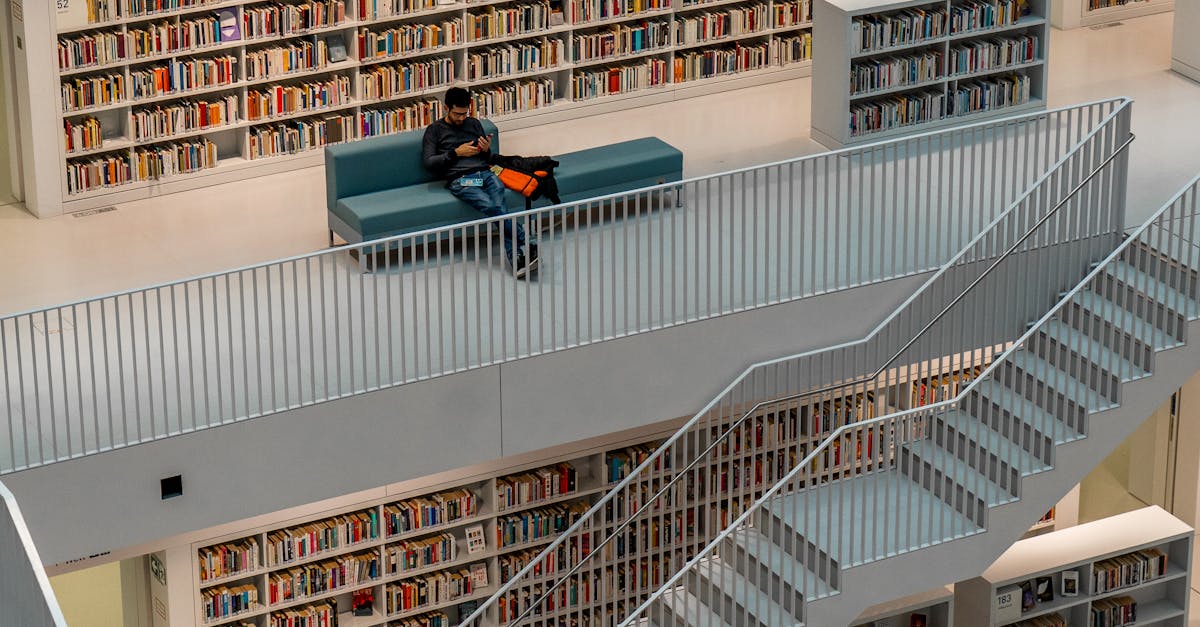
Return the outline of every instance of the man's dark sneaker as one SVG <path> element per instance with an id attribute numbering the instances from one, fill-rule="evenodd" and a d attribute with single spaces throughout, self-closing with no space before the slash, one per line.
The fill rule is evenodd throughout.
<path id="1" fill-rule="evenodd" d="M 532 261 L 536 261 L 540 258 L 539 255 L 538 245 L 536 241 L 531 241 L 527 243 L 526 249 L 528 258 Z"/>
<path id="2" fill-rule="evenodd" d="M 515 278 L 521 279 L 525 278 L 536 271 L 538 263 L 537 258 L 527 259 L 524 254 L 517 254 L 513 265 L 513 269 Z"/>

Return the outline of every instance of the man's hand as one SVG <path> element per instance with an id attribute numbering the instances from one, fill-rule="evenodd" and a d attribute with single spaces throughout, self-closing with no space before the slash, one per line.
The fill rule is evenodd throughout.
<path id="1" fill-rule="evenodd" d="M 491 137 L 486 135 L 478 138 L 476 144 L 480 152 L 486 152 L 489 150 L 491 142 Z"/>
<path id="2" fill-rule="evenodd" d="M 471 157 L 480 153 L 481 149 L 477 146 L 475 142 L 469 142 L 458 146 L 455 150 L 456 155 L 460 157 Z"/>

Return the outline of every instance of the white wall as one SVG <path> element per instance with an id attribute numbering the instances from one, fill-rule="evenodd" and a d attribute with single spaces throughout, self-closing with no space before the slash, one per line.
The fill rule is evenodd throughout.
<path id="1" fill-rule="evenodd" d="M 1197 35 L 1197 28 L 1200 28 L 1200 0 L 1179 0 L 1176 4 L 1175 11 L 1172 50 L 1172 69 L 1196 81 L 1200 81 L 1200 39 Z"/>
<path id="2" fill-rule="evenodd" d="M 14 15 L 12 26 L 14 49 L 16 112 L 19 121 L 24 201 L 29 210 L 40 217 L 62 214 L 62 186 L 61 142 L 40 141 L 35 143 L 34 138 L 61 137 L 62 132 L 57 103 L 61 96 L 55 67 L 57 38 L 45 36 L 53 31 L 53 14 L 55 3 L 38 0 L 16 0 L 22 7 L 23 20 Z"/>
<path id="3" fill-rule="evenodd" d="M 12 2 L 0 2 L 0 206 L 20 196 L 20 170 L 18 166 L 17 137 L 18 126 L 16 122 L 14 94 L 16 90 L 14 72 Z"/>
<path id="4" fill-rule="evenodd" d="M 197 532 L 225 523 L 518 454 L 693 414 L 752 363 L 862 337 L 927 277 L 923 275 L 700 322 L 376 392 L 6 476 L 25 509 L 34 537 L 48 565 L 83 558 L 79 565 L 114 559 L 208 537 Z M 184 496 L 160 501 L 159 479 L 182 473 Z"/>

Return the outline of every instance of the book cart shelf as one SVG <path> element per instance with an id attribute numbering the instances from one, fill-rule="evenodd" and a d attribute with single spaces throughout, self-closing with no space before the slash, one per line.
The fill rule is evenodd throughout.
<path id="1" fill-rule="evenodd" d="M 814 10 L 812 118 L 812 137 L 830 147 L 873 141 L 947 125 L 973 122 L 986 117 L 1012 115 L 1045 107 L 1047 53 L 1049 34 L 1045 0 L 909 0 L 815 0 Z"/>
<path id="2" fill-rule="evenodd" d="M 70 212 L 110 203 L 126 192 L 154 193 L 152 189 L 208 185 L 195 179 L 227 174 L 236 178 L 254 177 L 287 160 L 319 164 L 323 145 L 424 127 L 442 114 L 440 98 L 451 85 L 472 89 L 474 114 L 512 128 L 809 74 L 811 51 L 811 4 L 809 0 L 268 0 L 59 0 L 57 29 L 64 206 Z"/>
<path id="3" fill-rule="evenodd" d="M 544 460 L 473 481 L 359 505 L 193 543 L 191 552 L 196 626 L 274 627 L 288 616 L 336 617 L 338 627 L 436 627 L 454 625 L 528 563 L 614 485 L 646 459 L 663 442 L 660 434 Z M 662 515 L 636 522 L 626 534 L 605 546 L 603 555 L 562 588 L 553 608 L 534 617 L 538 624 L 556 624 L 582 602 L 601 599 L 610 616 L 631 610 L 704 545 L 704 537 L 723 528 L 838 427 L 910 405 L 915 391 L 942 388 L 949 394 L 965 383 L 987 363 L 977 356 L 941 363 L 888 372 L 888 393 L 878 395 L 849 390 L 766 406 L 722 442 L 708 460 L 666 496 Z M 502 625 L 525 609 L 554 575 L 592 547 L 575 545 L 575 540 L 562 546 L 556 559 L 548 559 L 489 616 L 489 624 Z M 837 441 L 817 463 L 830 481 L 872 452 L 873 442 Z M 654 494 L 685 464 L 683 446 L 677 459 L 665 459 L 645 477 L 643 493 Z M 638 504 L 613 501 L 603 526 L 582 540 L 596 547 Z M 654 548 L 668 535 L 673 534 L 678 553 L 667 565 L 638 551 L 638 545 Z M 371 590 L 370 615 L 352 614 L 355 594 Z M 696 437 L 687 446 L 702 451 L 711 440 Z M 740 495 L 729 508 L 728 490 Z"/>
<path id="4" fill-rule="evenodd" d="M 1051 25 L 1057 28 L 1068 29 L 1106 24 L 1142 16 L 1171 11 L 1175 9 L 1175 0 L 1051 0 Z"/>
<path id="5" fill-rule="evenodd" d="M 955 625 L 959 627 L 1011 627 L 1118 627 L 1124 625 L 1184 627 L 1187 623 L 1193 530 L 1161 508 L 1153 506 L 1017 542 L 979 577 L 955 585 Z"/>

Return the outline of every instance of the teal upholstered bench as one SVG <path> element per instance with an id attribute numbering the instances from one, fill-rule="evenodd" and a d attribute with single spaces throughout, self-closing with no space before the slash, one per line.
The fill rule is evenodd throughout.
<path id="1" fill-rule="evenodd" d="M 442 180 L 435 179 L 422 165 L 421 152 L 423 129 L 327 147 L 325 153 L 328 219 L 331 243 L 335 234 L 351 244 L 479 219 L 482 215 L 450 194 Z M 565 203 L 682 180 L 682 153 L 658 138 L 648 137 L 574 152 L 554 157 L 561 163 L 555 172 L 561 199 Z M 510 191 L 507 198 L 510 210 L 524 210 L 524 198 Z M 492 143 L 492 151 L 502 155 L 498 132 Z M 496 133 L 495 126 L 484 119 L 483 124 L 488 133 Z"/>

